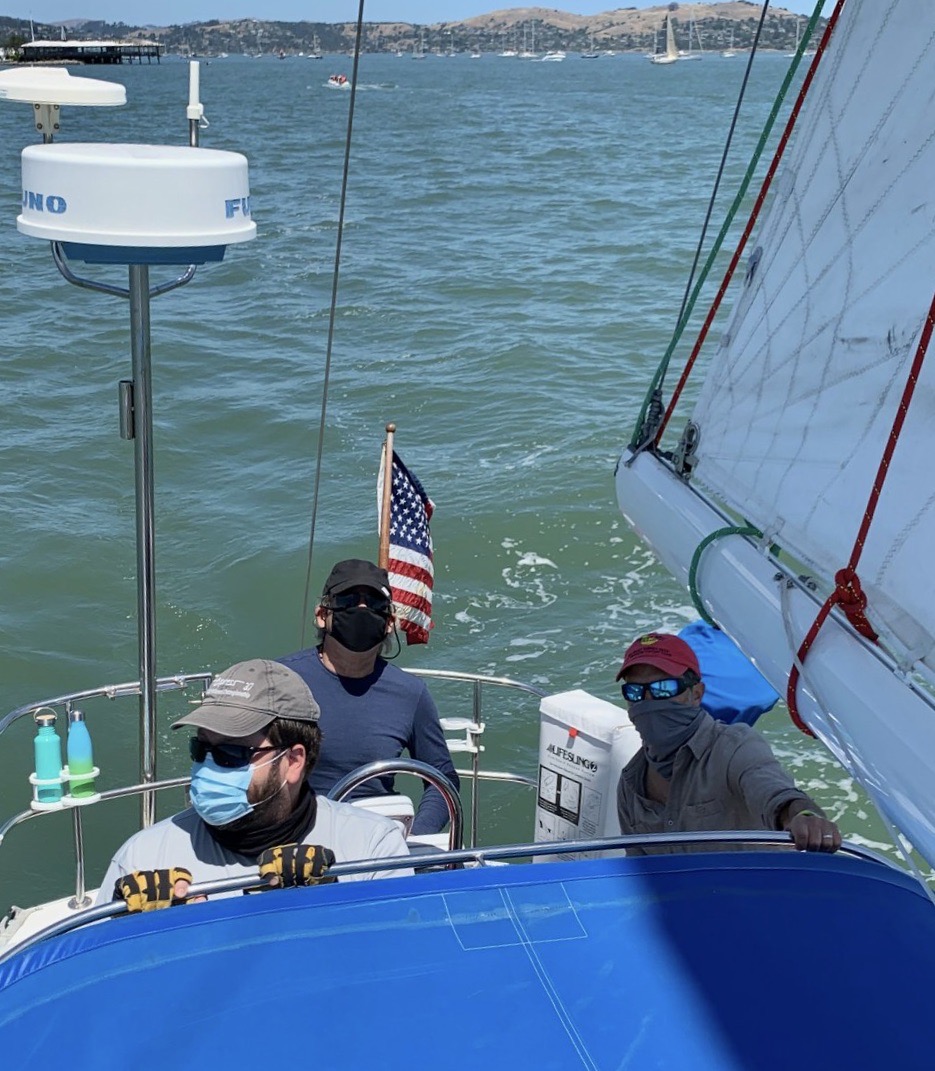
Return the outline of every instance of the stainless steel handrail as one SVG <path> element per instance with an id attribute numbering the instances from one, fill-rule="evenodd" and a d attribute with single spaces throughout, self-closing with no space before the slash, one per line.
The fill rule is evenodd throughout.
<path id="1" fill-rule="evenodd" d="M 0 735 L 15 722 L 44 708 L 58 708 L 68 711 L 74 704 L 97 698 L 112 700 L 141 695 L 142 691 L 140 681 L 130 681 L 67 693 L 18 707 L 0 719 Z M 189 783 L 188 777 L 154 782 L 146 782 L 101 792 L 95 801 L 75 807 L 73 839 L 76 876 L 74 899 L 79 904 L 85 899 L 83 838 L 80 811 L 101 802 L 136 794 L 147 794 L 168 788 L 183 787 Z M 472 699 L 473 721 L 481 725 L 482 693 L 485 686 L 514 689 L 541 698 L 546 692 L 508 677 L 498 677 L 459 671 L 420 669 L 405 669 L 416 676 L 471 684 L 473 692 Z M 481 770 L 475 753 L 471 771 L 458 771 L 459 775 L 471 777 L 472 782 L 471 821 L 471 846 L 476 847 L 478 822 L 478 784 L 482 781 L 520 784 L 526 787 L 536 787 L 537 781 L 522 775 L 506 772 Z M 203 692 L 213 676 L 209 671 L 156 678 L 155 685 L 157 691 L 184 690 L 192 684 L 200 684 Z M 58 813 L 59 808 L 49 811 L 22 811 L 0 825 L 0 847 L 11 828 L 44 814 Z"/>
<path id="2" fill-rule="evenodd" d="M 506 688 L 513 688 L 541 699 L 549 693 L 511 678 L 455 671 L 414 668 L 404 668 L 412 675 L 423 678 L 472 684 L 472 721 L 477 726 L 482 726 L 482 691 L 484 685 Z M 480 768 L 479 751 L 473 751 L 471 771 L 456 770 L 460 776 L 470 776 L 472 789 L 471 797 L 470 847 L 477 847 L 479 819 L 479 793 L 478 788 L 480 780 L 496 780 L 535 786 L 537 782 L 519 775 L 505 774 L 483 774 Z"/>
<path id="3" fill-rule="evenodd" d="M 69 709 L 73 704 L 96 698 L 105 698 L 111 700 L 142 694 L 139 680 L 112 685 L 106 685 L 70 693 L 24 705 L 13 710 L 0 719 L 0 735 L 15 722 L 21 718 L 31 715 L 45 707 Z M 192 683 L 199 682 L 206 687 L 213 675 L 209 672 L 203 671 L 198 673 L 174 675 L 157 679 L 155 683 L 157 691 L 184 690 Z"/>
<path id="4" fill-rule="evenodd" d="M 705 832 L 626 835 L 582 841 L 543 842 L 501 846 L 487 849 L 465 849 L 441 853 L 431 858 L 435 869 L 457 869 L 471 862 L 483 867 L 489 862 L 584 853 L 618 851 L 640 847 L 729 843 L 734 844 L 767 845 L 795 851 L 791 836 L 784 832 L 748 831 Z M 49 926 L 0 953 L 0 964 L 41 942 L 88 924 L 128 913 L 124 902 L 112 902 L 83 911 Z M 337 878 L 369 872 L 408 869 L 414 864 L 411 855 L 337 864 L 329 869 L 329 875 Z M 240 877 L 195 884 L 190 887 L 189 898 L 241 891 L 263 884 L 257 871 Z M 880 865 L 903 874 L 903 870 L 874 851 L 845 841 L 837 852 Z M 704 859 L 695 854 L 692 859 Z M 285 890 L 269 889 L 273 893 Z"/>

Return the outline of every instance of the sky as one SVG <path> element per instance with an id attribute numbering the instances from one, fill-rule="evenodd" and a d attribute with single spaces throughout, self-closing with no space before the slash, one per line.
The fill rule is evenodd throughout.
<path id="1" fill-rule="evenodd" d="M 101 19 L 110 22 L 122 21 L 130 25 L 163 25 L 219 19 L 254 17 L 272 21 L 307 21 L 336 22 L 353 21 L 357 17 L 358 3 L 352 0 L 223 0 L 31 0 L 23 4 L 12 4 L 0 14 L 48 23 L 78 18 Z M 446 21 L 458 21 L 493 11 L 532 5 L 505 0 L 365 0 L 366 21 L 397 21 L 428 24 Z M 575 0 L 567 3 L 545 0 L 541 6 L 555 8 L 581 15 L 593 15 L 625 5 L 609 0 Z M 810 15 L 815 0 L 781 0 L 775 6 Z M 663 4 L 629 1 L 627 5 L 644 8 Z"/>

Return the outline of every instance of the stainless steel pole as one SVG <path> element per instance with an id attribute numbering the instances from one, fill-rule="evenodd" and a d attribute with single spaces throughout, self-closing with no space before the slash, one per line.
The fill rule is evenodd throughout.
<path id="1" fill-rule="evenodd" d="M 154 490 L 150 310 L 149 268 L 145 265 L 129 264 L 129 291 L 133 388 L 133 412 L 136 512 L 138 640 L 140 692 L 140 782 L 149 783 L 156 781 L 156 743 L 155 568 Z M 144 792 L 141 796 L 141 826 L 146 829 L 155 820 L 155 792 Z"/>

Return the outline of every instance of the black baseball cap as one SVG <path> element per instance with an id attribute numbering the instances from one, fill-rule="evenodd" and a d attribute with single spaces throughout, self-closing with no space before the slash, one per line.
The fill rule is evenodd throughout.
<path id="1" fill-rule="evenodd" d="M 336 595 L 360 587 L 370 588 L 384 595 L 387 599 L 391 599 L 390 583 L 387 571 L 369 561 L 360 559 L 346 559 L 335 564 L 325 583 L 322 593 L 322 599 L 326 600 L 329 596 Z"/>

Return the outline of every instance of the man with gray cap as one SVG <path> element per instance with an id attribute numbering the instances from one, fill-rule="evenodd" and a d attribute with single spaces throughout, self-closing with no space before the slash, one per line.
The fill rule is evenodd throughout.
<path id="1" fill-rule="evenodd" d="M 313 787 L 324 792 L 350 772 L 371 761 L 398 758 L 405 749 L 412 758 L 434 767 L 451 781 L 457 790 L 460 786 L 434 702 L 424 682 L 385 661 L 380 652 L 395 630 L 393 603 L 387 571 L 364 559 L 338 561 L 326 580 L 316 615 L 320 645 L 284 657 L 281 662 L 299 674 L 322 703 L 323 753 L 310 779 Z M 423 792 L 411 829 L 413 835 L 438 833 L 449 820 L 446 805 L 439 791 L 430 785 Z M 364 783 L 351 797 L 393 794 L 394 776 L 389 775 Z"/>
<path id="2" fill-rule="evenodd" d="M 190 882 L 203 882 L 260 872 L 274 884 L 304 885 L 333 880 L 325 875 L 331 863 L 408 855 L 399 823 L 347 804 L 333 802 L 312 791 L 306 779 L 318 756 L 321 738 L 320 709 L 311 691 L 298 675 L 275 661 L 256 659 L 237 664 L 214 677 L 201 705 L 174 723 L 172 729 L 191 727 L 190 752 L 193 761 L 190 792 L 192 807 L 132 836 L 116 853 L 104 878 L 98 900 L 125 899 L 132 910 L 147 910 L 184 899 Z M 344 880 L 412 873 L 398 870 L 351 875 Z"/>

